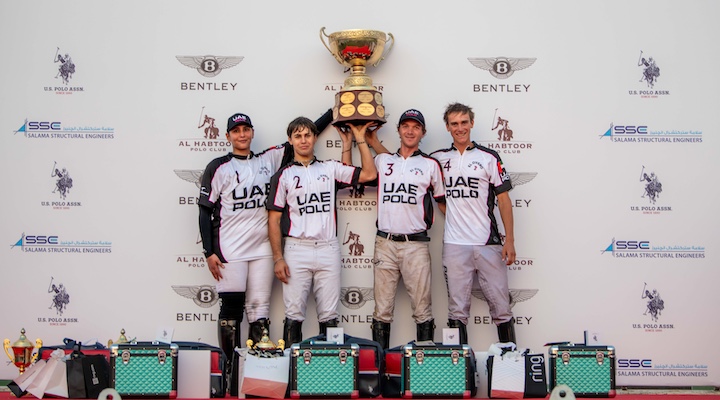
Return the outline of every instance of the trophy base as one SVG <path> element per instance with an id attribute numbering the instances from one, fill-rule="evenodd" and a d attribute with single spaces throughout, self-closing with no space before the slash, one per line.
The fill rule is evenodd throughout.
<path id="1" fill-rule="evenodd" d="M 333 120 L 332 125 L 337 126 L 349 124 L 357 125 L 366 123 L 370 121 L 376 121 L 380 126 L 386 122 L 382 93 L 372 89 L 364 89 L 362 90 L 342 90 L 335 95 L 335 104 L 333 108 Z"/>

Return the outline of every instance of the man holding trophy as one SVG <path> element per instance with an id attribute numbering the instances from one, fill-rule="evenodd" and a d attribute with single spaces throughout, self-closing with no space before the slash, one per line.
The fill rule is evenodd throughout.
<path id="1" fill-rule="evenodd" d="M 340 247 L 337 237 L 336 208 L 336 189 L 374 180 L 377 175 L 365 136 L 366 131 L 374 122 L 368 122 L 361 126 L 351 124 L 347 125 L 354 135 L 362 157 L 362 168 L 352 167 L 335 160 L 319 161 L 314 154 L 314 146 L 320 132 L 312 121 L 302 116 L 292 121 L 287 128 L 288 139 L 294 150 L 293 162 L 280 169 L 272 178 L 267 204 L 268 214 L 268 231 L 272 252 L 275 276 L 283 283 L 283 297 L 285 312 L 283 339 L 288 346 L 302 341 L 302 325 L 305 319 L 308 296 L 312 288 L 315 295 L 320 334 L 325 334 L 328 327 L 338 327 L 338 306 L 340 297 L 341 277 L 341 260 Z"/>
<path id="2" fill-rule="evenodd" d="M 381 145 L 372 145 L 378 153 L 374 160 L 378 175 L 378 202 L 377 233 L 374 250 L 374 291 L 375 307 L 372 324 L 372 338 L 386 349 L 390 346 L 390 329 L 393 319 L 396 290 L 401 277 L 410 297 L 416 329 L 416 340 L 421 341 L 433 341 L 435 324 L 432 313 L 431 290 L 431 259 L 429 246 L 430 238 L 427 233 L 434 220 L 433 198 L 440 205 L 446 200 L 441 168 L 437 161 L 419 150 L 419 143 L 426 134 L 425 119 L 421 112 L 410 108 L 401 115 L 397 127 L 400 140 L 400 149 L 392 155 Z M 342 157 L 343 162 L 352 164 L 351 154 L 343 150 Z M 343 136 L 344 149 L 348 140 Z"/>

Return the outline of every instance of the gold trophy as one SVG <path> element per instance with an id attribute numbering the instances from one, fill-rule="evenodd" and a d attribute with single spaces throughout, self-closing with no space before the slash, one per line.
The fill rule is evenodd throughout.
<path id="1" fill-rule="evenodd" d="M 109 349 L 111 345 L 115 343 L 120 344 L 128 343 L 130 342 L 126 337 L 124 328 L 121 328 L 120 335 L 117 341 L 113 342 L 112 338 L 108 340 L 108 347 Z"/>
<path id="2" fill-rule="evenodd" d="M 345 79 L 343 88 L 335 95 L 335 104 L 333 108 L 333 125 L 360 124 L 375 120 L 380 126 L 386 122 L 382 94 L 376 90 L 372 83 L 372 79 L 366 74 L 366 65 L 377 66 L 386 56 L 394 44 L 394 38 L 392 34 L 373 30 L 355 29 L 340 31 L 327 35 L 323 26 L 320 31 L 320 39 L 328 50 L 339 63 L 351 70 L 350 76 Z M 391 41 L 389 45 L 385 50 L 388 37 Z M 323 37 L 327 37 L 327 44 Z"/>
<path id="3" fill-rule="evenodd" d="M 285 343 L 283 339 L 279 339 L 277 345 L 271 341 L 269 337 L 269 333 L 267 329 L 263 328 L 261 339 L 258 343 L 253 343 L 253 340 L 249 339 L 246 342 L 247 348 L 253 351 L 254 353 L 268 355 L 275 353 L 278 354 L 282 354 L 284 347 Z"/>
<path id="4" fill-rule="evenodd" d="M 39 353 L 37 352 L 33 355 L 33 349 L 40 349 L 42 346 L 42 340 L 36 339 L 35 347 L 26 337 L 24 328 L 22 328 L 20 338 L 10 346 L 10 339 L 4 339 L 4 348 L 6 353 L 9 358 L 20 371 L 20 375 L 24 373 L 26 368 L 34 362 L 37 358 Z M 12 355 L 9 351 L 9 348 L 12 348 Z"/>

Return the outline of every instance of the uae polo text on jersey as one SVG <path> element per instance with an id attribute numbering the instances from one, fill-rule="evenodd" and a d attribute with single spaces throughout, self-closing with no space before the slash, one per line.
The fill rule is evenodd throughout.
<path id="1" fill-rule="evenodd" d="M 377 226 L 380 231 L 393 234 L 410 234 L 422 232 L 429 229 L 434 221 L 434 209 L 431 200 L 434 196 L 436 202 L 445 202 L 445 191 L 440 166 L 438 161 L 418 150 L 406 159 L 398 153 L 391 154 L 387 153 L 378 154 L 375 158 L 375 164 L 378 171 L 378 217 Z"/>
<path id="2" fill-rule="evenodd" d="M 337 239 L 337 230 L 336 193 L 338 189 L 357 184 L 361 169 L 357 167 L 347 165 L 335 160 L 320 161 L 315 158 L 307 167 L 297 162 L 285 166 L 272 177 L 269 196 L 267 204 L 267 210 L 282 211 L 281 224 L 281 231 L 283 235 L 301 239 L 324 240 Z"/>
<path id="3" fill-rule="evenodd" d="M 202 176 L 199 205 L 213 209 L 213 250 L 222 262 L 243 261 L 272 255 L 267 229 L 267 213 L 265 205 L 269 190 L 271 177 L 280 166 L 287 144 L 274 147 L 257 154 L 252 153 L 247 157 L 230 154 L 214 159 L 206 168 Z"/>
<path id="4" fill-rule="evenodd" d="M 512 186 L 510 178 L 503 166 L 499 155 L 494 151 L 473 142 L 462 154 L 454 146 L 431 153 L 433 157 L 437 159 L 443 171 L 446 191 L 446 219 L 444 233 L 444 242 L 453 244 L 470 245 L 502 244 L 494 212 L 496 195 L 511 190 Z"/>

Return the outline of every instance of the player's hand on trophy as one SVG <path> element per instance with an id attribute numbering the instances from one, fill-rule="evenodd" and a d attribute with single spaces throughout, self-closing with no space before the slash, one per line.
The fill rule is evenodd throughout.
<path id="1" fill-rule="evenodd" d="M 343 143 L 343 148 L 350 148 L 352 140 L 352 133 L 350 128 L 348 124 L 343 124 L 341 125 L 334 125 L 334 126 L 338 133 Z"/>
<path id="2" fill-rule="evenodd" d="M 364 124 L 360 125 L 349 124 L 350 129 L 352 133 L 355 138 L 356 143 L 360 142 L 364 142 L 368 131 L 371 131 L 377 129 L 378 125 L 377 121 L 369 121 Z"/>

